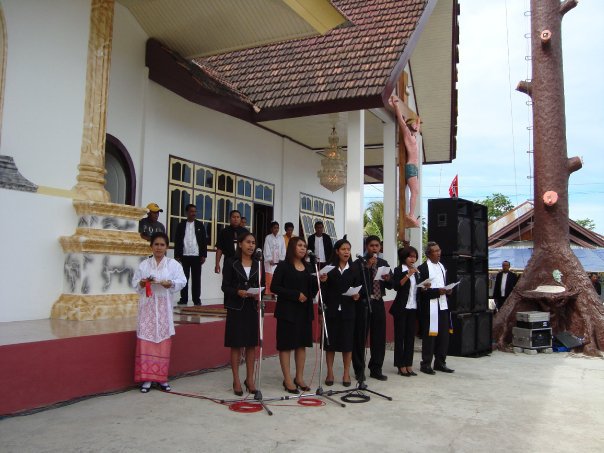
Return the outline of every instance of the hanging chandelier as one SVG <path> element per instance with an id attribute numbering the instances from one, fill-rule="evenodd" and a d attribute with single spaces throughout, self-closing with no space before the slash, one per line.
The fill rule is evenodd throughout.
<path id="1" fill-rule="evenodd" d="M 318 175 L 321 185 L 333 192 L 334 192 L 346 185 L 346 160 L 342 155 L 341 148 L 338 146 L 339 138 L 334 127 L 329 137 L 329 147 L 324 149 L 325 156 L 321 161 L 322 168 L 318 171 Z"/>

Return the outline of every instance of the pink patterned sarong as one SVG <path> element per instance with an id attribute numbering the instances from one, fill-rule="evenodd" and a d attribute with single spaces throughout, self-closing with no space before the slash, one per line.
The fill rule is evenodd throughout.
<path id="1" fill-rule="evenodd" d="M 171 338 L 164 340 L 159 343 L 155 343 L 137 338 L 135 360 L 135 371 L 134 376 L 135 382 L 142 382 L 149 381 L 163 383 L 167 382 L 169 369 L 171 348 Z"/>

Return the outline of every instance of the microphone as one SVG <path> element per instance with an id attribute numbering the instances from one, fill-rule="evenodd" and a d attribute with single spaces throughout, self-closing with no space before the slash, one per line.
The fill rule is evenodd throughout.
<path id="1" fill-rule="evenodd" d="M 315 254 L 312 250 L 308 250 L 307 253 L 307 255 L 311 264 L 316 264 L 316 262 L 317 258 Z"/>
<path id="2" fill-rule="evenodd" d="M 366 262 L 367 261 L 362 255 L 358 254 L 355 255 L 356 257 L 357 258 L 363 262 Z"/>
<path id="3" fill-rule="evenodd" d="M 263 255 L 263 252 L 261 248 L 257 248 L 254 254 L 254 255 L 257 259 L 261 260 Z"/>

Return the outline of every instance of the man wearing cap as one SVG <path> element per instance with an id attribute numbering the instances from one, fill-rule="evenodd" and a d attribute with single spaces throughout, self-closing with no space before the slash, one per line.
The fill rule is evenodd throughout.
<path id="1" fill-rule="evenodd" d="M 165 232 L 165 228 L 163 224 L 158 221 L 159 213 L 164 211 L 155 203 L 149 203 L 147 206 L 148 211 L 147 216 L 139 221 L 139 231 L 141 238 L 147 241 L 150 241 L 152 234 L 158 232 Z"/>

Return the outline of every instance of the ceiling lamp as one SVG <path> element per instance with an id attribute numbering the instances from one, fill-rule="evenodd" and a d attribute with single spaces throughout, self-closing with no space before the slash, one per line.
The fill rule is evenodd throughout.
<path id="1" fill-rule="evenodd" d="M 341 148 L 338 146 L 339 138 L 334 127 L 329 137 L 329 147 L 324 150 L 324 157 L 321 161 L 322 168 L 318 171 L 318 175 L 321 185 L 333 192 L 334 192 L 346 185 L 346 162 L 341 152 Z"/>

